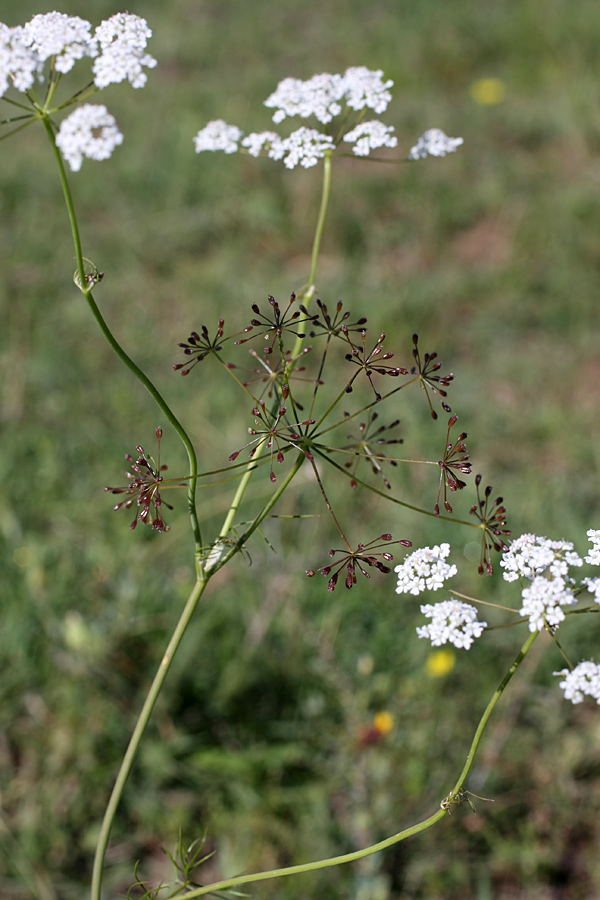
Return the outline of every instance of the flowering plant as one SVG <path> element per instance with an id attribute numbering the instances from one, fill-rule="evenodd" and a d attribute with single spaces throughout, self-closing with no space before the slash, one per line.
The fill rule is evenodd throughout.
<path id="1" fill-rule="evenodd" d="M 209 123 L 193 137 L 196 152 L 223 150 L 228 155 L 238 151 L 283 162 L 286 168 L 322 166 L 323 185 L 307 281 L 284 303 L 272 297 L 252 303 L 249 318 L 237 323 L 234 308 L 221 317 L 212 333 L 204 323 L 178 344 L 184 359 L 171 365 L 191 385 L 200 366 L 213 366 L 239 389 L 248 441 L 242 440 L 210 470 L 199 471 L 194 441 L 161 392 L 116 340 L 93 296 L 103 274 L 83 254 L 71 189 L 64 164 L 77 173 L 86 160 L 107 160 L 124 139 L 107 107 L 85 102 L 110 84 L 128 81 L 133 88 L 142 87 L 156 62 L 145 50 L 151 33 L 145 20 L 123 12 L 93 28 L 90 22 L 55 12 L 36 16 L 23 27 L 0 26 L 0 97 L 17 112 L 3 121 L 12 135 L 41 120 L 55 156 L 73 236 L 77 265 L 74 279 L 104 337 L 124 365 L 149 392 L 187 451 L 188 471 L 171 478 L 161 456 L 162 427 L 155 428 L 159 448 L 155 459 L 137 443 L 123 486 L 104 489 L 120 497 L 114 508 L 133 512 L 130 530 L 147 523 L 160 541 L 171 528 L 165 520 L 165 491 L 185 490 L 193 543 L 194 582 L 142 709 L 108 803 L 97 846 L 92 881 L 92 898 L 99 900 L 105 857 L 113 821 L 154 707 L 189 622 L 214 575 L 245 549 L 301 470 L 340 547 L 323 559 L 312 545 L 306 551 L 307 577 L 324 576 L 329 594 L 342 582 L 349 591 L 360 579 L 397 572 L 397 593 L 415 596 L 439 591 L 456 572 L 447 542 L 413 551 L 410 537 L 394 538 L 387 521 L 376 534 L 358 534 L 359 518 L 344 522 L 332 497 L 338 483 L 382 501 L 382 508 L 427 515 L 446 526 L 476 529 L 480 537 L 479 574 L 492 574 L 497 553 L 507 582 L 521 580 L 520 616 L 531 632 L 484 713 L 463 771 L 431 817 L 391 837 L 340 857 L 194 886 L 190 874 L 199 863 L 199 848 L 179 853 L 190 898 L 240 885 L 355 860 L 380 851 L 436 823 L 466 797 L 465 783 L 484 727 L 505 686 L 541 631 L 553 638 L 586 591 L 600 598 L 600 578 L 587 577 L 577 584 L 570 569 L 600 564 L 600 531 L 588 532 L 594 548 L 583 561 L 570 543 L 524 534 L 510 545 L 502 497 L 490 503 L 491 486 L 480 496 L 481 475 L 475 477 L 477 500 L 466 519 L 455 516 L 449 499 L 467 489 L 472 466 L 465 432 L 451 438 L 458 419 L 447 399 L 454 375 L 444 373 L 436 352 L 421 352 L 416 333 L 409 347 L 391 351 L 384 331 L 373 338 L 366 316 L 345 310 L 342 301 L 326 302 L 316 296 L 320 245 L 330 199 L 332 167 L 339 156 L 371 157 L 374 150 L 393 150 L 399 145 L 393 127 L 375 119 L 363 121 L 369 109 L 379 116 L 387 110 L 393 85 L 381 72 L 355 66 L 338 75 L 318 74 L 307 81 L 285 78 L 265 102 L 278 126 L 288 118 L 316 120 L 318 128 L 302 125 L 285 137 L 274 131 L 247 134 L 220 119 Z M 488 630 L 488 623 L 477 619 L 476 599 L 451 590 L 451 600 L 420 606 L 427 622 L 416 633 L 438 647 L 447 643 L 466 650 Z M 397 403 L 418 387 L 423 392 L 434 430 L 441 408 L 447 435 L 434 437 L 435 449 L 425 460 L 399 455 Z M 567 698 L 578 704 L 587 694 L 600 702 L 600 670 L 592 660 L 573 665 L 556 673 Z M 235 478 L 238 483 L 221 526 L 207 539 L 211 516 L 197 513 L 197 484 L 221 484 Z M 463 141 L 429 128 L 403 157 L 403 163 L 454 152 Z M 430 496 L 409 497 L 386 471 L 419 466 L 433 473 Z M 83 60 L 92 60 L 91 80 L 66 100 L 57 101 L 61 78 Z M 392 728 L 382 713 L 362 740 L 376 742 Z M 263 476 L 266 492 L 253 507 L 248 501 L 247 488 Z M 389 422 L 374 426 L 384 407 L 394 403 Z M 237 519 L 241 503 L 248 502 L 250 520 Z M 393 565 L 400 546 L 411 550 L 402 563 Z M 58 125 L 57 116 L 79 103 Z"/>
<path id="2" fill-rule="evenodd" d="M 284 138 L 272 130 L 244 136 L 240 129 L 221 120 L 212 121 L 197 133 L 194 139 L 196 153 L 221 150 L 228 154 L 235 153 L 240 147 L 252 156 L 264 155 L 274 160 L 281 160 L 290 170 L 299 164 L 306 168 L 313 167 L 328 154 L 336 151 L 345 156 L 343 144 L 351 144 L 354 156 L 367 157 L 375 149 L 396 147 L 398 142 L 393 127 L 376 120 L 363 121 L 368 108 L 379 114 L 384 112 L 392 98 L 390 90 L 394 83 L 390 80 L 384 81 L 382 70 L 371 71 L 361 66 L 348 68 L 343 75 L 326 73 L 314 76 L 307 81 L 291 78 L 285 78 L 263 104 L 276 110 L 272 119 L 277 125 L 287 118 L 314 119 L 326 128 L 321 131 L 303 126 Z M 444 156 L 462 144 L 462 138 L 449 138 L 439 129 L 428 129 L 410 150 L 407 159 L 414 160 L 430 156 Z"/>

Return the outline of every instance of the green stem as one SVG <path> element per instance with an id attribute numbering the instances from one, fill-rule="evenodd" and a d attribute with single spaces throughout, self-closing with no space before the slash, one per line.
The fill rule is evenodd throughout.
<path id="1" fill-rule="evenodd" d="M 386 849 L 403 840 L 424 831 L 439 821 L 447 814 L 446 810 L 440 809 L 426 819 L 376 844 L 360 850 L 334 857 L 289 867 L 281 868 L 245 876 L 244 875 L 207 885 L 185 894 L 187 900 L 192 900 L 207 894 L 225 890 L 238 885 L 243 885 L 285 876 L 295 875 L 357 861 Z"/>
<path id="2" fill-rule="evenodd" d="M 332 159 L 331 154 L 325 154 L 323 162 L 323 180 L 319 212 L 312 247 L 311 266 L 307 288 L 302 293 L 302 302 L 306 308 L 315 293 L 315 281 L 320 247 L 329 200 L 331 184 Z M 300 351 L 303 339 L 298 337 L 291 355 L 296 356 Z"/>
<path id="3" fill-rule="evenodd" d="M 253 532 L 257 529 L 284 492 L 306 459 L 304 452 L 299 452 L 296 461 L 277 489 L 249 527 L 235 544 L 227 552 L 223 552 L 227 546 L 224 542 L 230 530 L 233 520 L 253 471 L 259 461 L 257 454 L 243 476 L 213 548 L 205 564 L 205 572 L 212 574 L 232 558 L 235 553 L 239 552 Z"/>
<path id="4" fill-rule="evenodd" d="M 489 702 L 476 730 L 465 764 L 455 785 L 448 796 L 451 801 L 460 791 L 472 767 L 477 750 L 484 730 L 493 710 L 510 680 L 531 648 L 539 632 L 532 632 L 527 638 L 515 660 L 500 683 Z"/>
<path id="5" fill-rule="evenodd" d="M 324 158 L 323 179 L 320 207 L 312 246 L 311 265 L 308 286 L 302 294 L 303 304 L 307 307 L 315 291 L 315 280 L 321 240 L 323 233 L 331 186 L 331 154 L 326 154 Z M 250 463 L 241 479 L 230 507 L 214 547 L 219 548 L 227 537 L 252 475 L 258 463 L 259 451 Z M 209 556 L 206 564 L 212 572 L 218 565 L 219 569 L 233 554 L 229 553 L 222 557 L 219 550 L 215 553 Z M 240 542 L 236 543 L 236 549 L 241 545 L 241 541 L 246 540 L 260 523 L 266 514 L 265 510 L 255 521 L 250 530 L 246 532 Z M 298 337 L 291 355 L 292 359 L 299 354 L 302 346 L 303 339 Z M 269 510 L 280 494 L 279 490 L 268 506 Z M 200 556 L 197 550 L 197 565 L 201 565 Z M 300 464 L 294 469 L 291 478 L 295 474 Z M 290 369 L 294 366 L 292 362 Z"/>
<path id="6" fill-rule="evenodd" d="M 238 885 L 244 885 L 274 878 L 300 874 L 356 861 L 375 854 L 427 829 L 442 819 L 448 813 L 448 807 L 459 794 L 472 766 L 483 732 L 493 710 L 505 688 L 528 652 L 537 636 L 537 632 L 530 635 L 524 644 L 514 662 L 502 680 L 487 706 L 474 736 L 465 765 L 455 785 L 443 802 L 445 805 L 425 820 L 375 844 L 357 851 L 338 856 L 289 867 L 280 868 L 260 873 L 239 876 L 207 885 L 186 894 L 187 900 L 192 900 L 210 893 L 227 890 Z"/>
<path id="7" fill-rule="evenodd" d="M 132 360 L 117 341 L 105 321 L 92 296 L 91 289 L 86 291 L 86 275 L 78 225 L 71 193 L 62 159 L 55 142 L 54 133 L 49 117 L 45 116 L 42 119 L 56 158 L 71 228 L 77 262 L 77 270 L 79 285 L 91 311 L 104 336 L 111 347 L 124 364 L 147 390 L 178 434 L 186 449 L 189 461 L 188 508 L 197 551 L 201 548 L 202 544 L 199 524 L 195 504 L 197 461 L 195 451 L 187 433 L 158 390 L 150 380 Z"/>
<path id="8" fill-rule="evenodd" d="M 167 647 L 144 703 L 118 773 L 105 813 L 97 845 L 93 869 L 91 896 L 92 900 L 100 900 L 102 873 L 110 832 L 121 797 L 153 709 L 181 641 L 199 601 L 208 583 L 210 576 L 206 576 L 195 583 Z"/>
<path id="9" fill-rule="evenodd" d="M 233 546 L 222 560 L 218 556 L 210 566 L 210 557 L 203 566 L 198 565 L 198 579 L 190 595 L 165 652 L 141 711 L 117 776 L 105 813 L 95 855 L 92 880 L 91 900 L 100 900 L 102 873 L 110 832 L 123 791 L 155 704 L 181 641 L 199 601 L 213 573 L 241 549 L 242 544 L 258 526 L 287 487 L 305 459 L 304 454 L 300 453 L 293 467 L 269 501 L 239 542 Z M 226 536 L 241 497 L 239 489 L 228 513 L 220 534 Z M 243 476 L 248 480 L 251 474 L 250 470 Z M 220 546 L 218 540 L 214 546 Z"/>
<path id="10" fill-rule="evenodd" d="M 313 243 L 311 261 L 311 268 L 309 278 L 309 290 L 314 293 L 316 274 L 321 240 L 324 228 L 325 219 L 327 211 L 331 186 L 332 158 L 331 154 L 326 154 L 324 158 L 321 200 L 318 217 Z M 310 297 L 304 297 L 307 303 L 312 297 L 312 292 Z"/>

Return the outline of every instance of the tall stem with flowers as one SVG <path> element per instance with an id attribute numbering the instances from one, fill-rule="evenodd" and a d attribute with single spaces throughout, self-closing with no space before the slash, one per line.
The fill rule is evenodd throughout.
<path id="1" fill-rule="evenodd" d="M 249 440 L 209 471 L 199 472 L 194 441 L 157 388 L 127 354 L 107 324 L 92 294 L 103 278 L 96 265 L 83 255 L 75 207 L 65 165 L 77 173 L 86 159 L 107 160 L 124 139 L 107 107 L 86 103 L 97 91 L 127 79 L 134 88 L 142 88 L 156 60 L 145 51 L 151 32 L 144 18 L 119 13 L 93 29 L 88 21 L 55 12 L 36 16 L 23 27 L 0 26 L 0 97 L 14 112 L 2 120 L 7 138 L 40 121 L 44 127 L 58 168 L 77 259 L 74 279 L 104 337 L 117 356 L 152 397 L 185 446 L 189 471 L 171 479 L 161 458 L 162 427 L 155 429 L 158 446 L 156 460 L 139 445 L 127 456 L 127 484 L 105 488 L 119 498 L 114 508 L 132 511 L 131 530 L 144 523 L 158 534 L 170 531 L 164 513 L 173 507 L 163 498 L 167 489 L 185 489 L 192 536 L 193 585 L 140 713 L 108 801 L 95 856 L 92 879 L 92 900 L 100 900 L 103 868 L 112 825 L 149 720 L 180 643 L 212 576 L 241 552 L 300 471 L 309 469 L 316 499 L 329 518 L 332 532 L 340 544 L 319 567 L 310 547 L 306 575 L 323 575 L 330 593 L 342 582 L 351 590 L 359 576 L 397 573 L 397 593 L 416 596 L 447 589 L 451 599 L 420 606 L 427 623 L 417 629 L 417 637 L 467 650 L 490 628 L 477 615 L 478 600 L 446 587 L 447 580 L 457 574 L 448 542 L 415 550 L 393 568 L 396 548 L 411 548 L 411 541 L 385 530 L 375 535 L 352 535 L 331 502 L 330 477 L 362 489 L 393 506 L 480 531 L 479 573 L 492 575 L 494 552 L 503 552 L 504 580 L 521 582 L 521 607 L 513 624 L 527 623 L 529 634 L 484 711 L 462 772 L 435 812 L 425 820 L 378 843 L 344 855 L 271 871 L 235 877 L 199 887 L 190 878 L 202 859 L 180 846 L 179 858 L 190 879 L 182 887 L 190 898 L 263 880 L 351 862 L 372 855 L 431 826 L 470 795 L 465 786 L 483 730 L 506 685 L 542 630 L 549 634 L 568 665 L 557 673 L 566 697 L 576 704 L 589 694 L 600 704 L 600 666 L 589 660 L 574 666 L 556 640 L 556 631 L 570 614 L 599 611 L 600 578 L 587 577 L 577 583 L 570 570 L 583 564 L 600 565 L 600 531 L 588 531 L 594 549 L 582 560 L 571 543 L 524 534 L 508 547 L 505 507 L 489 486 L 480 495 L 481 475 L 475 476 L 476 499 L 466 520 L 455 517 L 450 498 L 465 488 L 472 469 L 464 431 L 454 438 L 458 418 L 446 400 L 454 375 L 443 373 L 436 352 L 421 352 L 416 334 L 403 365 L 387 346 L 385 332 L 372 339 L 365 315 L 354 316 L 339 302 L 330 305 L 316 296 L 319 253 L 331 192 L 333 165 L 340 156 L 374 159 L 373 151 L 383 150 L 385 163 L 399 143 L 393 127 L 365 116 L 386 112 L 393 85 L 381 72 L 353 66 L 341 74 L 319 74 L 305 81 L 286 77 L 265 102 L 278 126 L 288 118 L 310 121 L 285 136 L 274 131 L 247 134 L 221 120 L 210 122 L 193 137 L 196 151 L 242 152 L 283 162 L 286 168 L 322 166 L 323 182 L 307 281 L 284 304 L 269 296 L 266 304 L 252 303 L 251 317 L 227 332 L 223 315 L 212 334 L 204 323 L 178 344 L 186 360 L 171 367 L 186 377 L 201 363 L 216 366 L 240 388 L 242 421 L 250 408 Z M 441 459 L 415 459 L 397 455 L 391 449 L 404 441 L 398 435 L 397 401 L 413 388 L 421 388 L 434 422 L 438 417 L 437 404 L 448 418 L 445 438 L 437 439 Z M 233 478 L 240 479 L 220 529 L 207 540 L 196 507 L 196 486 L 201 478 L 217 485 Z M 433 466 L 432 501 L 417 502 L 394 489 L 385 469 L 400 466 Z M 429 128 L 400 161 L 407 162 L 454 152 L 463 141 Z M 92 59 L 92 79 L 69 98 L 57 100 L 62 76 L 83 59 Z M 245 496 L 249 483 L 265 476 L 270 487 L 269 497 L 254 509 Z M 250 371 L 228 356 L 237 349 L 254 360 Z M 384 406 L 394 403 L 391 423 L 374 425 Z M 574 608 L 585 593 L 594 595 L 592 608 Z M 249 516 L 241 525 L 237 519 L 242 504 Z M 244 345 L 261 340 L 261 352 Z M 76 108 L 58 124 L 57 119 L 76 104 Z M 145 896 L 157 896 L 147 885 Z"/>

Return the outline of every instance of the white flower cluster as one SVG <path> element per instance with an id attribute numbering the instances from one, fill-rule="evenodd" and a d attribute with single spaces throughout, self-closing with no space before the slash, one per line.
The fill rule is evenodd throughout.
<path id="1" fill-rule="evenodd" d="M 450 138 L 444 132 L 439 129 L 434 128 L 424 132 L 409 152 L 408 159 L 412 160 L 416 160 L 424 158 L 428 156 L 443 157 L 448 153 L 455 152 L 458 147 L 463 144 L 463 138 Z"/>
<path id="2" fill-rule="evenodd" d="M 127 13 L 118 13 L 100 24 L 95 33 L 101 53 L 95 61 L 93 67 L 95 85 L 101 89 L 112 83 L 118 83 L 127 79 L 134 88 L 144 87 L 148 77 L 141 67 L 153 68 L 157 64 L 155 59 L 145 52 L 148 39 L 153 35 L 144 18 Z"/>
<path id="3" fill-rule="evenodd" d="M 98 89 L 128 79 L 133 87 L 143 87 L 147 77 L 141 67 L 153 68 L 157 61 L 145 52 L 147 41 L 152 34 L 144 18 L 120 12 L 105 21 L 91 34 L 91 24 L 82 18 L 55 12 L 35 15 L 26 25 L 12 28 L 0 23 L 0 97 L 11 85 L 20 91 L 27 91 L 32 87 L 36 78 L 41 80 L 44 64 L 48 59 L 53 58 L 56 71 L 63 73 L 69 72 L 77 60 L 86 57 L 94 59 L 94 83 Z"/>
<path id="4" fill-rule="evenodd" d="M 318 130 L 302 127 L 285 138 L 272 131 L 249 134 L 241 140 L 241 132 L 234 126 L 230 126 L 221 120 L 211 122 L 193 137 L 197 152 L 220 150 L 231 153 L 238 149 L 238 142 L 252 157 L 264 153 L 271 159 L 282 160 L 289 169 L 299 164 L 307 168 L 315 165 L 325 154 L 337 149 L 342 141 L 351 145 L 355 156 L 366 157 L 376 148 L 397 146 L 397 139 L 393 134 L 394 128 L 376 120 L 357 122 L 361 115 L 352 116 L 352 112 L 360 113 L 367 107 L 379 114 L 385 111 L 391 99 L 392 80 L 384 80 L 382 70 L 371 71 L 365 67 L 351 67 L 343 75 L 323 73 L 304 81 L 293 78 L 285 78 L 265 102 L 266 107 L 276 109 L 272 120 L 279 124 L 287 117 L 313 118 L 327 126 L 336 116 L 345 115 L 335 138 Z M 445 139 L 454 145 L 446 148 L 446 153 L 454 149 L 463 139 Z M 224 135 L 231 139 L 224 140 Z"/>
<path id="5" fill-rule="evenodd" d="M 588 539 L 593 545 L 588 555 L 583 558 L 585 562 L 592 565 L 600 565 L 600 530 L 595 530 L 591 529 L 587 531 Z M 586 586 L 588 591 L 594 594 L 594 599 L 596 603 L 600 604 L 600 576 L 593 578 L 584 578 L 581 582 L 582 586 Z"/>
<path id="6" fill-rule="evenodd" d="M 552 541 L 544 537 L 526 533 L 513 542 L 500 561 L 500 565 L 506 570 L 503 575 L 504 579 L 510 582 L 524 578 L 530 580 L 530 585 L 523 588 L 522 593 L 523 603 L 519 613 L 529 619 L 530 632 L 541 631 L 546 625 L 554 629 L 566 618 L 562 607 L 574 605 L 576 601 L 572 586 L 575 582 L 569 575 L 569 567 L 579 567 L 583 565 L 583 561 L 575 551 L 571 542 L 563 541 Z"/>
<path id="7" fill-rule="evenodd" d="M 359 111 L 366 107 L 373 109 L 377 114 L 384 112 L 391 99 L 389 88 L 393 86 L 393 80 L 383 81 L 381 70 L 372 71 L 364 67 L 351 67 L 343 75 L 326 73 L 314 76 L 307 81 L 291 78 L 284 79 L 278 86 L 275 92 L 268 97 L 264 105 L 269 108 L 276 108 L 272 119 L 276 123 L 280 123 L 288 116 L 306 118 L 312 116 L 325 125 L 342 112 L 341 100 L 351 109 Z"/>
<path id="8" fill-rule="evenodd" d="M 478 621 L 475 607 L 457 600 L 449 600 L 431 605 L 421 605 L 421 611 L 426 617 L 431 619 L 430 624 L 416 629 L 419 638 L 426 638 L 430 640 L 433 646 L 440 646 L 449 643 L 460 649 L 469 649 L 476 638 L 480 637 L 488 623 Z"/>
<path id="9" fill-rule="evenodd" d="M 590 660 L 581 662 L 572 670 L 564 669 L 554 674 L 565 679 L 558 684 L 564 692 L 565 698 L 575 704 L 581 703 L 585 695 L 592 696 L 600 705 L 600 665 Z"/>
<path id="10" fill-rule="evenodd" d="M 324 158 L 325 152 L 336 149 L 332 138 L 313 129 L 302 127 L 283 139 L 274 132 L 251 133 L 241 140 L 241 144 L 251 156 L 258 157 L 263 151 L 271 159 L 282 160 L 287 168 L 293 168 L 299 164 L 306 168 L 316 165 L 319 159 Z M 217 120 L 210 123 L 194 136 L 195 152 L 223 150 L 227 153 L 233 153 L 237 151 L 242 132 L 235 126 L 227 125 L 223 120 Z"/>
<path id="11" fill-rule="evenodd" d="M 24 28 L 18 27 L 12 29 L 0 22 L 0 98 L 12 84 L 18 91 L 25 91 L 32 87 L 36 74 L 38 74 L 41 63 L 32 50 L 25 45 L 19 38 Z"/>
<path id="12" fill-rule="evenodd" d="M 246 148 L 249 154 L 254 157 L 259 157 L 261 152 L 265 151 L 268 157 L 277 160 L 281 159 L 284 155 L 283 142 L 282 138 L 275 132 L 266 131 L 261 133 L 253 133 L 244 138 L 241 142 L 242 146 Z"/>
<path id="13" fill-rule="evenodd" d="M 247 148 L 249 154 L 257 158 L 264 149 L 269 158 L 276 160 L 282 159 L 287 168 L 294 168 L 298 163 L 307 168 L 313 166 L 323 157 L 326 151 L 335 149 L 335 145 L 330 137 L 313 129 L 303 127 L 292 133 L 288 138 L 283 139 L 274 132 L 252 133 L 241 141 L 243 147 Z M 195 140 L 205 133 L 208 127 L 198 134 Z"/>
<path id="14" fill-rule="evenodd" d="M 529 628 L 530 632 L 541 631 L 547 625 L 554 629 L 566 618 L 562 607 L 574 605 L 577 600 L 567 582 L 572 580 L 557 576 L 552 579 L 547 579 L 543 574 L 533 578 L 530 586 L 523 589 L 522 594 L 523 604 L 520 610 L 521 615 L 529 618 Z"/>
<path id="15" fill-rule="evenodd" d="M 241 144 L 252 156 L 257 157 L 264 151 L 270 159 L 281 160 L 290 169 L 299 164 L 306 168 L 316 165 L 319 159 L 323 158 L 326 151 L 334 151 L 335 145 L 332 138 L 313 129 L 302 127 L 284 138 L 273 132 L 252 133 L 241 139 Z M 196 152 L 223 150 L 229 154 L 237 151 L 242 134 L 241 130 L 235 126 L 228 125 L 222 120 L 211 121 L 193 137 Z"/>
<path id="16" fill-rule="evenodd" d="M 123 142 L 123 136 L 118 129 L 114 117 L 109 113 L 104 105 L 84 104 L 63 121 L 56 138 L 56 144 L 72 171 L 79 171 L 84 157 L 96 160 L 103 160 L 110 157 L 115 147 Z"/>
<path id="17" fill-rule="evenodd" d="M 397 138 L 391 134 L 394 130 L 392 126 L 387 126 L 376 120 L 362 123 L 345 135 L 343 141 L 350 143 L 355 143 L 353 150 L 354 154 L 358 156 L 368 156 L 371 150 L 384 146 L 393 148 L 397 146 Z"/>
<path id="18" fill-rule="evenodd" d="M 302 127 L 294 132 L 286 139 L 282 140 L 280 147 L 271 148 L 271 152 L 279 153 L 283 148 L 284 154 L 283 161 L 285 166 L 291 169 L 300 164 L 306 168 L 316 165 L 319 159 L 324 158 L 325 152 L 335 149 L 335 145 L 330 137 L 313 129 Z"/>
<path id="19" fill-rule="evenodd" d="M 238 148 L 238 142 L 242 135 L 242 131 L 235 126 L 230 126 L 222 120 L 216 120 L 211 122 L 195 136 L 194 141 L 197 153 L 205 151 L 214 151 L 221 150 L 228 154 L 236 152 Z"/>
<path id="20" fill-rule="evenodd" d="M 313 77 L 307 81 L 293 78 L 287 78 L 280 82 L 275 92 L 270 95 L 264 103 L 265 107 L 277 109 L 272 120 L 277 124 L 281 123 L 287 116 L 305 118 L 313 116 L 321 123 L 326 124 L 342 112 L 342 107 L 339 101 L 344 97 L 344 81 L 343 76 L 324 73 Z"/>
<path id="21" fill-rule="evenodd" d="M 450 545 L 446 542 L 431 548 L 427 547 L 418 550 L 406 556 L 403 563 L 395 567 L 395 571 L 398 575 L 396 594 L 407 593 L 417 595 L 427 590 L 435 591 L 443 587 L 444 581 L 456 574 L 457 570 L 456 566 L 445 562 L 450 552 Z"/>
<path id="22" fill-rule="evenodd" d="M 298 163 L 307 168 L 315 165 L 319 159 L 323 158 L 325 151 L 335 149 L 331 138 L 313 129 L 303 127 L 294 132 L 287 138 L 283 139 L 274 132 L 253 133 L 241 140 L 241 145 L 247 149 L 249 154 L 256 157 L 264 150 L 270 158 L 283 161 L 287 168 L 294 168 Z M 242 135 L 241 130 L 235 126 L 229 125 L 222 120 L 215 120 L 197 133 L 194 138 L 196 152 L 223 150 L 227 155 L 236 152 Z"/>
<path id="23" fill-rule="evenodd" d="M 560 687 L 564 692 L 565 698 L 575 704 L 581 703 L 585 696 L 592 696 L 600 706 L 600 665 L 591 660 L 581 662 L 572 670 L 566 669 L 553 673 L 563 679 L 560 683 Z M 592 565 L 600 565 L 600 530 L 589 529 L 587 533 L 588 539 L 592 543 L 592 547 L 588 555 L 583 558 L 585 562 Z M 595 603 L 600 604 L 600 577 L 582 579 L 581 584 L 587 587 L 588 591 L 594 594 Z"/>
<path id="24" fill-rule="evenodd" d="M 570 575 L 569 567 L 582 567 L 583 561 L 576 552 L 571 542 L 557 541 L 526 533 L 516 539 L 501 560 L 504 579 L 509 582 L 526 579 L 527 583 L 522 589 L 522 603 L 520 614 L 528 619 L 529 630 L 533 633 L 548 628 L 554 631 L 566 617 L 564 608 L 577 604 L 575 579 Z M 416 629 L 419 638 L 428 638 L 435 647 L 450 643 L 459 648 L 469 649 L 475 639 L 481 636 L 488 623 L 478 621 L 476 608 L 457 599 L 421 606 L 421 611 L 431 623 Z M 450 549 L 448 543 L 430 548 L 426 547 L 415 551 L 405 557 L 404 562 L 395 568 L 398 578 L 396 592 L 417 595 L 427 590 L 435 591 L 444 586 L 444 581 L 456 574 L 457 569 L 446 562 Z M 560 686 L 565 690 L 565 697 L 575 703 L 581 702 L 585 694 L 593 696 L 600 705 L 600 665 L 588 660 L 581 663 L 572 671 L 565 669 L 554 674 L 565 677 Z M 590 530 L 586 533 L 593 546 L 584 562 L 600 565 L 600 530 Z M 582 579 L 580 583 L 595 595 L 595 602 L 600 605 L 600 577 Z"/>
<path id="25" fill-rule="evenodd" d="M 522 577 L 532 579 L 546 571 L 552 576 L 567 576 L 569 566 L 579 567 L 583 565 L 583 561 L 575 551 L 571 542 L 563 541 L 552 541 L 544 537 L 534 535 L 529 533 L 525 533 L 511 543 L 509 551 L 504 554 L 500 561 L 500 566 L 506 570 L 503 576 L 506 581 L 510 582 Z"/>
<path id="26" fill-rule="evenodd" d="M 354 110 L 359 111 L 367 107 L 379 114 L 385 111 L 391 99 L 390 89 L 394 83 L 391 79 L 383 82 L 382 78 L 383 74 L 382 70 L 371 71 L 362 66 L 348 68 L 344 75 L 346 105 Z"/>
<path id="27" fill-rule="evenodd" d="M 63 73 L 70 71 L 76 61 L 86 56 L 95 57 L 97 53 L 97 45 L 91 34 L 91 23 L 79 17 L 55 12 L 50 13 L 36 15 L 20 30 L 19 42 L 30 51 L 36 59 L 36 69 L 40 71 L 45 61 L 54 55 L 56 70 Z"/>
<path id="28" fill-rule="evenodd" d="M 594 565 L 600 565 L 600 530 L 595 530 L 591 529 L 587 531 L 588 540 L 593 544 L 593 546 L 588 556 L 584 557 L 585 562 Z"/>

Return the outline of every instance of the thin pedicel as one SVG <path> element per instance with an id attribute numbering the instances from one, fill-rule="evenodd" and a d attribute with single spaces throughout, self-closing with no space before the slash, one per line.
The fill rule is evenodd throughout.
<path id="1" fill-rule="evenodd" d="M 444 506 L 447 512 L 452 513 L 452 508 L 447 499 L 447 490 L 455 492 L 466 487 L 466 483 L 459 478 L 456 473 L 471 474 L 471 466 L 464 441 L 467 437 L 466 433 L 462 432 L 454 443 L 450 440 L 450 430 L 457 422 L 458 416 L 452 415 L 448 422 L 447 436 L 443 459 L 438 464 L 440 468 L 440 479 L 435 507 L 435 514 L 439 516 L 439 503 L 441 490 L 444 489 Z"/>

